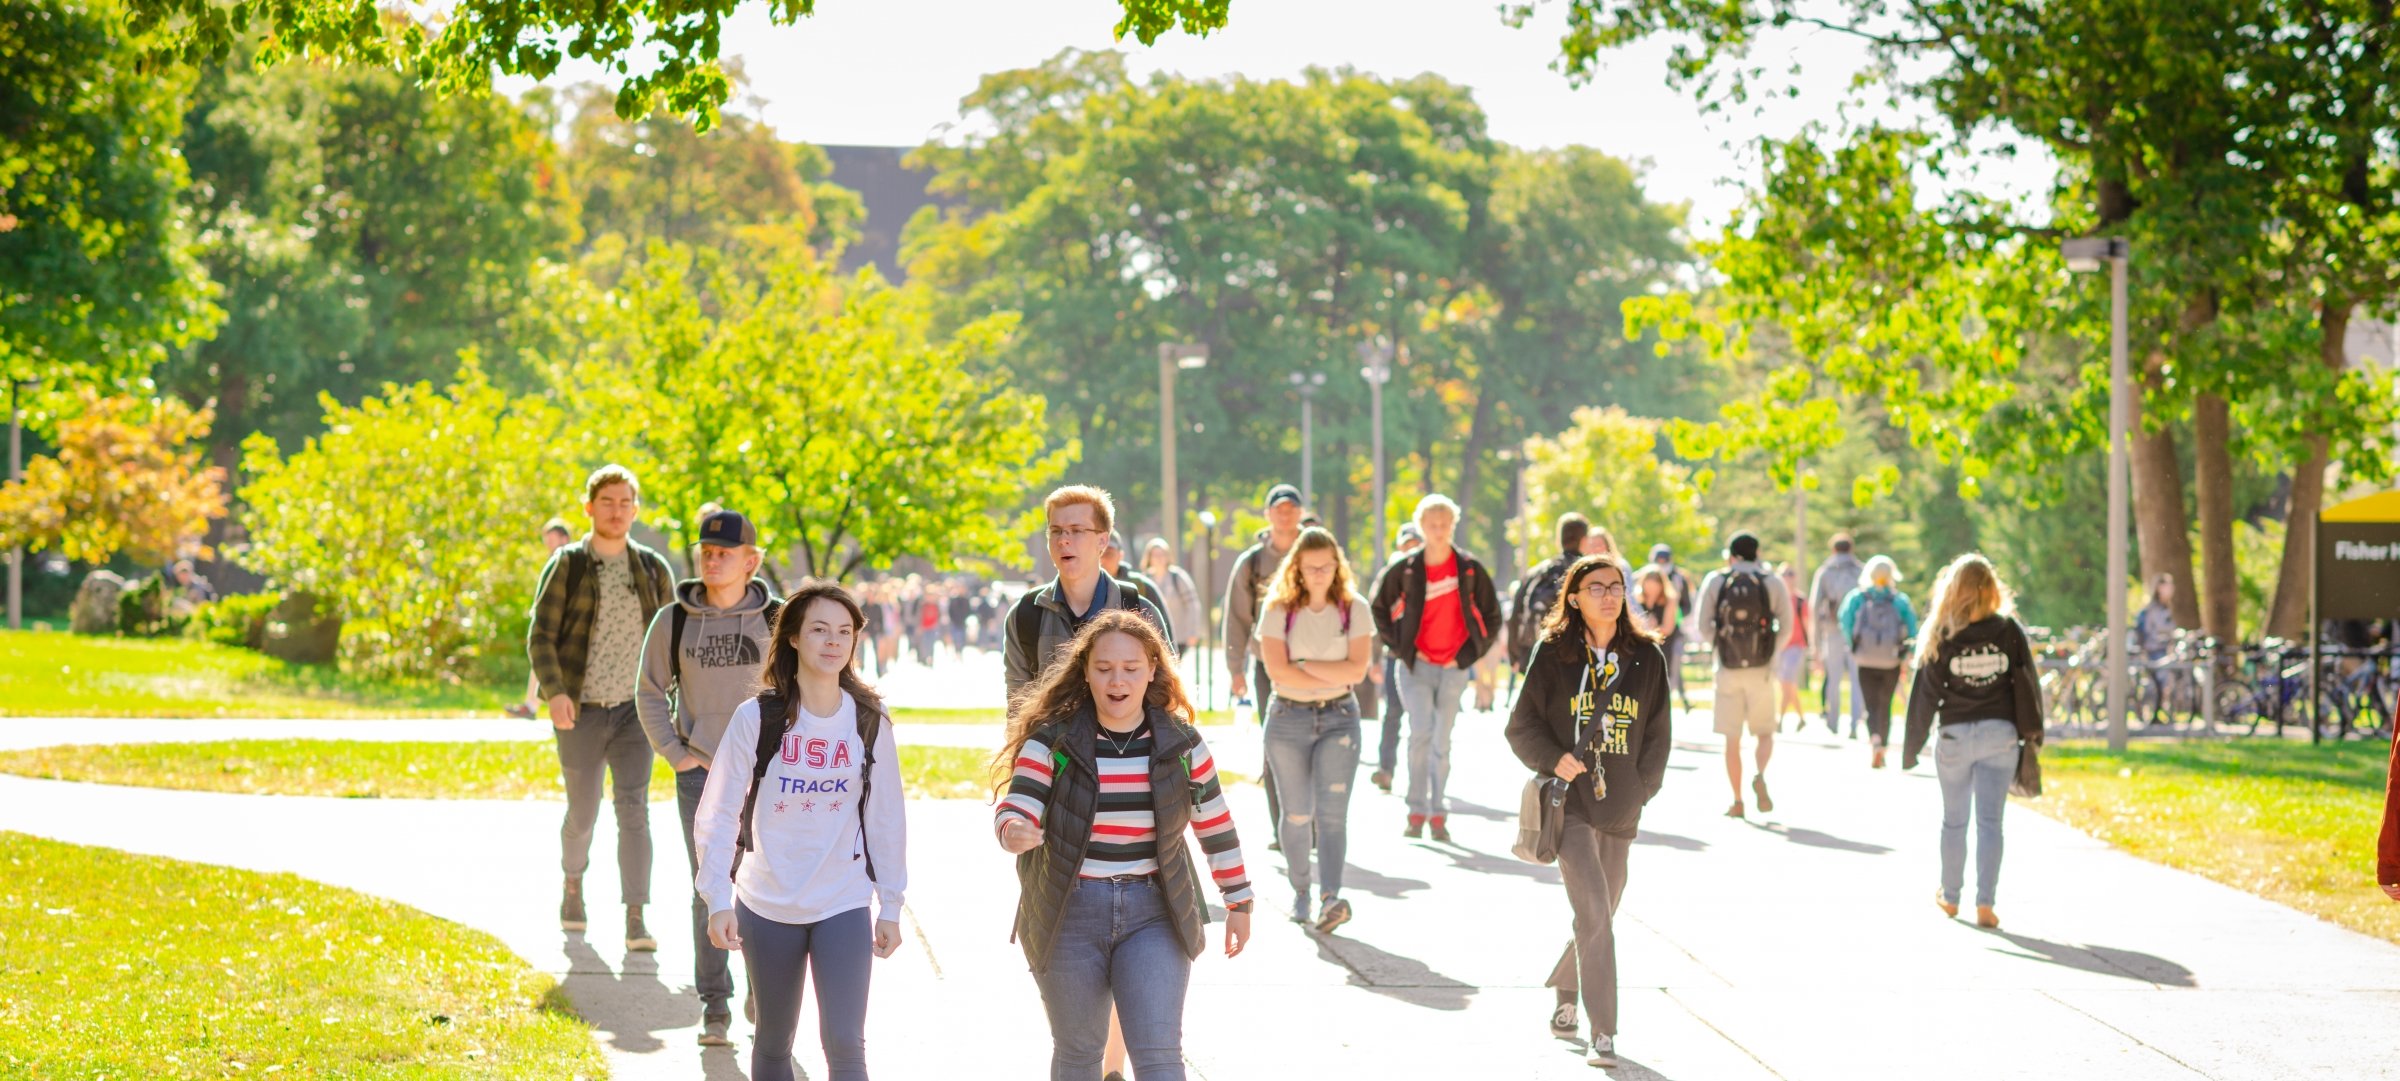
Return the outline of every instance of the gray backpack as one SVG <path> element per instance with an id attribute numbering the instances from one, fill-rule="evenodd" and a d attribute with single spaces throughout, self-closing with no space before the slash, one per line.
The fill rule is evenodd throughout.
<path id="1" fill-rule="evenodd" d="M 1853 618 L 1852 654 L 1859 666 L 1880 669 L 1900 667 L 1906 633 L 1895 596 L 1887 591 L 1871 590 L 1862 594 L 1862 603 Z"/>

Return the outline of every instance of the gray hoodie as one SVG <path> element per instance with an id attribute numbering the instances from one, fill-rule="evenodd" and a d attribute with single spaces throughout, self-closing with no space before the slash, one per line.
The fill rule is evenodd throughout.
<path id="1" fill-rule="evenodd" d="M 709 605 L 704 584 L 697 578 L 678 583 L 675 603 L 661 608 L 652 620 L 644 642 L 642 670 L 636 697 L 638 715 L 649 743 L 672 764 L 688 754 L 707 764 L 718 746 L 733 710 L 758 692 L 765 646 L 772 637 L 765 610 L 772 596 L 764 583 L 753 578 L 739 601 L 727 609 Z M 670 654 L 673 616 L 679 608 L 686 616 L 679 676 Z"/>

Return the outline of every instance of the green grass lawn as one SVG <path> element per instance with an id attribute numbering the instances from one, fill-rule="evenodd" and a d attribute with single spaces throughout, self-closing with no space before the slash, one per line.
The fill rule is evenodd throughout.
<path id="1" fill-rule="evenodd" d="M 68 746 L 0 753 L 0 772 L 71 781 L 216 792 L 374 798 L 563 799 L 554 744 L 546 741 L 458 743 L 319 740 L 241 740 L 212 742 Z M 988 790 L 983 778 L 990 751 L 974 748 L 902 746 L 900 771 L 909 794 L 924 798 L 984 797 Z M 653 759 L 652 800 L 672 799 L 676 788 L 665 760 Z"/>
<path id="2" fill-rule="evenodd" d="M 2322 745 L 2259 739 L 2208 742 L 2140 742 L 2119 756 L 2094 741 L 2068 741 L 2046 745 L 2042 755 L 2046 794 L 2027 805 L 2147 859 L 2184 869 L 2385 940 L 2400 943 L 2400 909 L 2375 887 L 2372 873 L 2390 747 L 2373 741 Z"/>
<path id="3" fill-rule="evenodd" d="M 599 1078 L 607 1072 L 596 1043 L 547 976 L 536 973 L 490 936 L 397 904 L 283 874 L 264 874 L 66 844 L 0 831 L 0 1076 L 15 1078 Z"/>
<path id="4" fill-rule="evenodd" d="M 253 651 L 194 640 L 97 637 L 45 631 L 0 631 L 0 715 L 126 717 L 358 717 L 494 715 L 522 689 L 435 683 L 410 684 L 375 681 L 342 674 L 330 666 L 292 665 Z"/>

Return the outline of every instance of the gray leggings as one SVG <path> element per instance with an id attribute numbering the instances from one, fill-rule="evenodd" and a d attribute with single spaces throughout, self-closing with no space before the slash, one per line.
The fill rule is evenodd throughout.
<path id="1" fill-rule="evenodd" d="M 806 971 L 812 968 L 819 997 L 820 1039 L 832 1081 L 867 1081 L 864 1031 L 872 956 L 872 924 L 867 907 L 846 911 L 812 924 L 784 924 L 759 915 L 737 900 L 736 915 L 751 992 L 759 1004 L 750 1071 L 751 1081 L 793 1081 L 799 1073 L 792 1057 Z"/>

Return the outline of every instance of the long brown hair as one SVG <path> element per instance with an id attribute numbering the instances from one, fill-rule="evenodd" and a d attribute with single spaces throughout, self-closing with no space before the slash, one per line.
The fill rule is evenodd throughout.
<path id="1" fill-rule="evenodd" d="M 781 721 L 787 729 L 796 713 L 800 694 L 799 685 L 800 650 L 795 643 L 805 623 L 808 609 L 818 600 L 831 600 L 843 608 L 849 616 L 854 633 L 853 651 L 838 675 L 839 686 L 852 697 L 862 722 L 871 716 L 878 724 L 889 718 L 879 693 L 859 676 L 856 669 L 858 648 L 863 641 L 864 613 L 856 599 L 843 586 L 831 580 L 815 579 L 806 581 L 782 602 L 760 680 L 762 688 L 793 705 Z M 762 727 L 770 722 L 770 718 L 761 717 Z"/>
<path id="2" fill-rule="evenodd" d="M 1335 561 L 1334 578 L 1327 590 L 1328 603 L 1338 608 L 1347 608 L 1353 595 L 1351 570 L 1337 540 L 1326 529 L 1311 526 L 1302 530 L 1271 582 L 1267 598 L 1261 607 L 1280 604 L 1288 611 L 1294 611 L 1307 604 L 1307 590 L 1299 561 L 1303 554 L 1316 551 L 1331 551 Z"/>
<path id="3" fill-rule="evenodd" d="M 1019 755 L 1032 733 L 1047 724 L 1071 717 L 1083 709 L 1097 709 L 1086 674 L 1086 666 L 1099 638 L 1109 634 L 1125 634 L 1140 643 L 1154 670 L 1143 698 L 1146 707 L 1158 708 L 1187 723 L 1192 723 L 1197 713 L 1176 671 L 1169 647 L 1157 628 L 1139 613 L 1113 608 L 1088 621 L 1036 680 L 1021 689 L 1011 702 L 1006 738 L 989 765 L 994 797 L 1004 791 Z"/>
<path id="4" fill-rule="evenodd" d="M 1933 592 L 1931 624 L 1920 637 L 1917 660 L 1919 668 L 1930 667 L 1937 659 L 1941 645 L 1969 625 L 1994 615 L 2014 616 L 2013 594 L 2000 580 L 1991 564 L 1981 554 L 1969 553 L 1958 557 L 1939 573 Z"/>
<path id="5" fill-rule="evenodd" d="M 1550 612 L 1543 615 L 1539 635 L 1541 642 L 1551 642 L 1581 632 L 1583 624 L 1577 609 L 1568 603 L 1569 599 L 1578 595 L 1586 578 L 1603 569 L 1613 569 L 1619 574 L 1619 583 L 1629 590 L 1620 608 L 1612 641 L 1644 640 L 1654 643 L 1661 641 L 1660 636 L 1640 629 L 1632 620 L 1630 614 L 1637 600 L 1632 590 L 1632 577 L 1626 565 L 1614 555 L 1594 555 L 1581 558 L 1571 566 Z"/>

